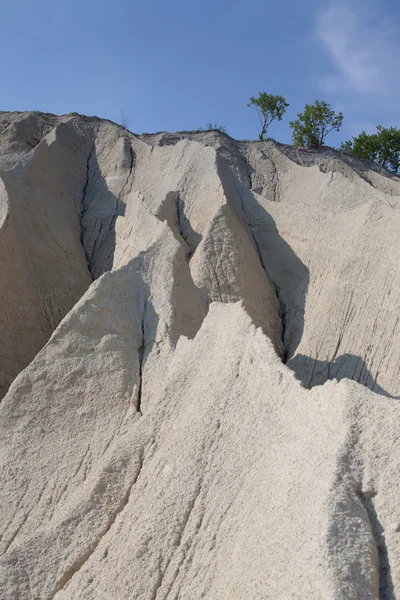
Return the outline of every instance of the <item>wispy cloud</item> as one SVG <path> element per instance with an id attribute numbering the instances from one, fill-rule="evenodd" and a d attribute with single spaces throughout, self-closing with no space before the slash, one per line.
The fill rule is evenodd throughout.
<path id="1" fill-rule="evenodd" d="M 400 86 L 396 65 L 400 52 L 400 29 L 399 24 L 379 13 L 378 6 L 367 3 L 357 3 L 351 6 L 342 2 L 334 2 L 318 14 L 316 24 L 317 34 L 325 50 L 333 62 L 332 72 L 322 77 L 320 84 L 328 91 L 347 90 L 360 93 L 370 93 L 388 96 L 395 96 L 400 93 Z"/>

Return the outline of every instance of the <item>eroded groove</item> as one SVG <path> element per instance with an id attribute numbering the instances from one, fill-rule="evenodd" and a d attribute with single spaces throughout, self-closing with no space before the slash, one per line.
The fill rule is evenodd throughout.
<path id="1" fill-rule="evenodd" d="M 65 572 L 58 583 L 52 598 L 60 591 L 64 589 L 75 574 L 79 572 L 84 566 L 96 550 L 102 540 L 109 531 L 115 522 L 118 516 L 125 508 L 128 504 L 132 489 L 138 480 L 144 463 L 144 451 L 140 454 L 138 469 L 134 479 L 128 488 L 121 501 L 115 510 L 110 516 L 106 526 L 99 535 L 99 536 L 87 549 Z"/>
<path id="2" fill-rule="evenodd" d="M 218 291 L 220 299 L 220 302 L 224 302 L 223 301 L 221 290 L 221 287 L 219 281 L 219 280 L 216 269 L 213 264 L 211 260 L 208 261 L 212 269 L 216 283 L 217 283 Z"/>
<path id="3" fill-rule="evenodd" d="M 248 160 L 247 155 L 247 149 L 243 152 L 238 149 L 239 151 L 245 166 L 246 171 L 248 178 L 249 184 L 249 188 L 251 191 L 253 187 L 252 176 L 252 170 L 254 173 L 254 169 L 251 166 Z"/>
<path id="4" fill-rule="evenodd" d="M 279 193 L 280 183 L 278 169 L 270 151 L 268 150 L 266 155 L 264 150 L 260 150 L 261 155 L 263 159 L 269 161 L 272 167 L 272 176 L 271 181 L 273 197 L 272 199 L 275 203 L 279 200 Z M 251 169 L 254 173 L 253 167 L 250 164 L 246 154 L 241 153 L 246 169 L 249 180 L 249 189 L 254 191 L 257 193 L 262 193 L 262 188 L 253 189 L 253 184 L 251 174 Z"/>
<path id="5" fill-rule="evenodd" d="M 3 554 L 6 554 L 28 520 L 30 515 L 40 502 L 43 496 L 45 490 L 47 486 L 47 482 L 46 482 L 39 495 L 35 503 L 33 503 L 31 507 L 24 516 L 21 522 L 5 546 Z M 12 519 L 10 523 L 11 524 L 13 519 Z"/>
<path id="6" fill-rule="evenodd" d="M 281 335 L 281 340 L 283 348 L 283 353 L 281 358 L 283 363 L 286 364 L 288 357 L 288 351 L 285 344 L 286 320 L 286 311 L 285 306 L 280 296 L 279 289 L 276 283 L 272 280 L 268 274 L 257 239 L 253 231 L 253 228 L 248 218 L 246 210 L 244 205 L 243 192 L 242 190 L 238 188 L 235 181 L 235 186 L 241 201 L 241 207 L 245 222 L 251 235 L 262 267 L 266 275 L 274 288 L 279 305 L 279 310 L 278 315 L 281 321 L 282 328 Z"/>
<path id="7" fill-rule="evenodd" d="M 166 196 L 155 215 L 161 222 L 165 222 L 169 226 L 175 237 L 184 248 L 187 262 L 190 262 L 202 238 L 202 236 L 192 228 L 191 223 L 184 211 L 185 205 L 184 201 L 180 196 L 179 191 L 169 191 Z"/>
<path id="8" fill-rule="evenodd" d="M 150 600 L 156 600 L 159 592 L 162 586 L 170 565 L 180 549 L 183 554 L 175 568 L 172 578 L 168 585 L 164 595 L 164 599 L 168 598 L 178 577 L 182 567 L 189 558 L 191 549 L 193 550 L 196 540 L 203 525 L 206 512 L 207 485 L 204 484 L 210 480 L 209 469 L 215 447 L 218 443 L 220 436 L 219 432 L 221 425 L 220 420 L 217 420 L 216 427 L 209 446 L 203 474 L 198 482 L 183 518 L 183 522 L 174 542 L 175 552 L 168 558 L 163 572 L 161 568 L 161 564 L 159 564 L 159 576 L 152 594 Z M 200 514 L 197 518 L 196 524 L 193 531 L 184 544 L 182 544 L 185 532 L 193 514 L 194 509 L 200 507 Z M 228 507 L 221 517 L 221 522 L 234 501 L 234 499 L 228 506 Z M 179 597 L 179 588 L 178 590 L 175 599 Z"/>
<path id="9" fill-rule="evenodd" d="M 110 268 L 110 262 L 115 250 L 115 238 L 114 240 L 115 225 L 117 218 L 125 213 L 125 206 L 121 199 L 129 193 L 132 186 L 132 175 L 134 171 L 135 161 L 135 154 L 128 137 L 125 137 L 125 152 L 129 154 L 129 164 L 127 168 L 127 174 L 119 194 L 115 198 L 115 204 L 109 214 L 96 216 L 96 210 L 98 202 L 92 203 L 87 207 L 86 198 L 89 185 L 94 174 L 98 168 L 97 161 L 94 166 L 89 163 L 92 159 L 95 146 L 94 142 L 87 162 L 86 173 L 86 180 L 83 191 L 81 219 L 86 216 L 89 210 L 93 216 L 89 225 L 81 225 L 81 242 L 84 249 L 89 270 L 93 280 L 97 279 L 103 272 Z M 105 246 L 106 248 L 106 258 L 101 257 Z M 103 259 L 101 269 L 99 266 L 99 259 Z M 89 233 L 89 239 L 84 240 Z"/>
<path id="10" fill-rule="evenodd" d="M 101 236 L 103 228 L 103 222 L 101 219 L 99 229 L 94 242 L 90 258 L 89 259 L 89 269 L 92 275 L 93 279 L 94 279 L 93 269 L 93 265 L 95 253 L 98 248 L 97 249 L 98 242 L 99 244 L 99 248 L 101 245 L 101 241 L 99 242 L 101 239 Z"/>
<path id="11" fill-rule="evenodd" d="M 269 160 L 272 166 L 273 172 L 271 184 L 272 184 L 273 192 L 273 201 L 276 202 L 278 198 L 279 192 L 279 186 L 280 184 L 279 180 L 279 176 L 275 161 L 274 161 L 270 152 L 268 152 L 268 156 L 267 156 L 263 153 L 262 152 L 263 156 Z"/>
<path id="12" fill-rule="evenodd" d="M 189 505 L 183 517 L 183 521 L 179 531 L 174 541 L 175 551 L 172 553 L 167 561 L 164 571 L 159 573 L 155 588 L 151 596 L 151 600 L 156 600 L 159 591 L 163 584 L 164 578 L 168 571 L 169 567 L 177 553 L 181 548 L 185 532 L 192 515 L 192 513 L 197 503 L 200 496 L 203 480 L 201 479 L 195 491 L 193 498 L 190 500 Z M 181 566 L 185 560 L 187 548 L 191 546 L 192 539 L 189 539 L 186 543 L 184 558 L 180 560 L 175 570 L 171 581 L 168 585 L 168 588 L 164 597 L 167 598 L 172 589 L 176 579 L 179 574 Z"/>
<path id="13" fill-rule="evenodd" d="M 384 530 L 378 518 L 373 501 L 373 497 L 377 494 L 373 491 L 365 493 L 358 490 L 357 495 L 361 501 L 367 513 L 376 547 L 379 561 L 379 600 L 396 600 L 394 592 L 393 582 L 391 576 L 391 572 L 387 548 L 385 541 Z"/>
<path id="14" fill-rule="evenodd" d="M 187 240 L 187 235 L 186 237 L 183 230 L 183 226 L 182 222 L 185 217 L 183 210 L 183 202 L 180 198 L 179 193 L 177 193 L 176 201 L 177 219 L 177 225 L 179 233 L 189 249 L 187 253 L 186 260 L 189 262 L 193 255 L 194 249 L 190 245 Z"/>

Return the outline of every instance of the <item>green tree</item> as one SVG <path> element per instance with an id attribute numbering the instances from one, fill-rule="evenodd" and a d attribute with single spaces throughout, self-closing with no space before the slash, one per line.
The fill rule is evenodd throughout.
<path id="1" fill-rule="evenodd" d="M 364 130 L 357 137 L 353 137 L 352 140 L 348 140 L 342 143 L 339 149 L 340 151 L 357 156 L 364 160 L 373 161 L 377 162 L 378 148 L 379 150 L 378 138 L 377 134 L 368 135 Z"/>
<path id="2" fill-rule="evenodd" d="M 312 105 L 305 104 L 304 113 L 298 113 L 298 119 L 290 122 L 290 126 L 293 130 L 292 139 L 295 146 L 319 147 L 322 146 L 327 135 L 333 130 L 339 131 L 342 124 L 343 116 L 340 111 L 337 115 L 329 104 L 324 101 L 317 101 Z"/>
<path id="3" fill-rule="evenodd" d="M 262 128 L 258 139 L 263 140 L 269 126 L 275 119 L 282 120 L 283 115 L 286 111 L 286 109 L 289 105 L 283 96 L 279 95 L 268 94 L 265 92 L 259 92 L 258 97 L 251 97 L 247 106 L 252 108 L 257 112 Z"/>
<path id="4" fill-rule="evenodd" d="M 339 149 L 340 151 L 357 156 L 362 159 L 372 161 L 389 170 L 397 174 L 400 170 L 400 130 L 396 127 L 390 127 L 388 128 L 378 125 L 376 133 L 368 134 L 364 131 L 356 137 L 342 143 Z"/>

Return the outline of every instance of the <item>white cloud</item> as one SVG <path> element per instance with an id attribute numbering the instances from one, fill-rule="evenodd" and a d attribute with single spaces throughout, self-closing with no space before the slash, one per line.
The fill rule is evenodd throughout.
<path id="1" fill-rule="evenodd" d="M 397 59 L 400 55 L 400 46 L 399 25 L 379 14 L 377 8 L 366 3 L 359 4 L 359 10 L 341 2 L 332 2 L 329 7 L 319 13 L 316 24 L 318 36 L 335 67 L 333 72 L 323 77 L 321 81 L 322 86 L 329 91 L 336 91 L 344 89 L 360 93 L 372 93 L 387 96 L 395 96 L 400 92 L 400 88 L 396 65 Z"/>

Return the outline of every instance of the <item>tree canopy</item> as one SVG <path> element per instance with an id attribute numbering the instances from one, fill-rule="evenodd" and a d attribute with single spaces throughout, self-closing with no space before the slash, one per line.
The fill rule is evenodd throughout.
<path id="1" fill-rule="evenodd" d="M 279 95 L 268 94 L 265 92 L 259 92 L 258 97 L 251 97 L 247 106 L 252 108 L 257 112 L 262 128 L 258 139 L 263 140 L 269 126 L 275 119 L 282 120 L 283 115 L 286 111 L 286 109 L 289 105 L 283 96 Z"/>
<path id="2" fill-rule="evenodd" d="M 295 146 L 319 147 L 323 145 L 326 137 L 332 130 L 339 131 L 342 124 L 343 116 L 340 111 L 337 115 L 329 104 L 324 101 L 317 101 L 312 105 L 305 104 L 304 113 L 298 113 L 298 119 L 290 122 L 290 126 L 293 130 L 292 139 Z"/>
<path id="3" fill-rule="evenodd" d="M 400 172 L 400 130 L 396 127 L 385 127 L 378 125 L 376 133 L 368 134 L 363 130 L 358 136 L 346 141 L 342 143 L 339 149 L 340 151 L 357 156 L 362 159 L 372 161 L 389 170 L 397 174 Z"/>

